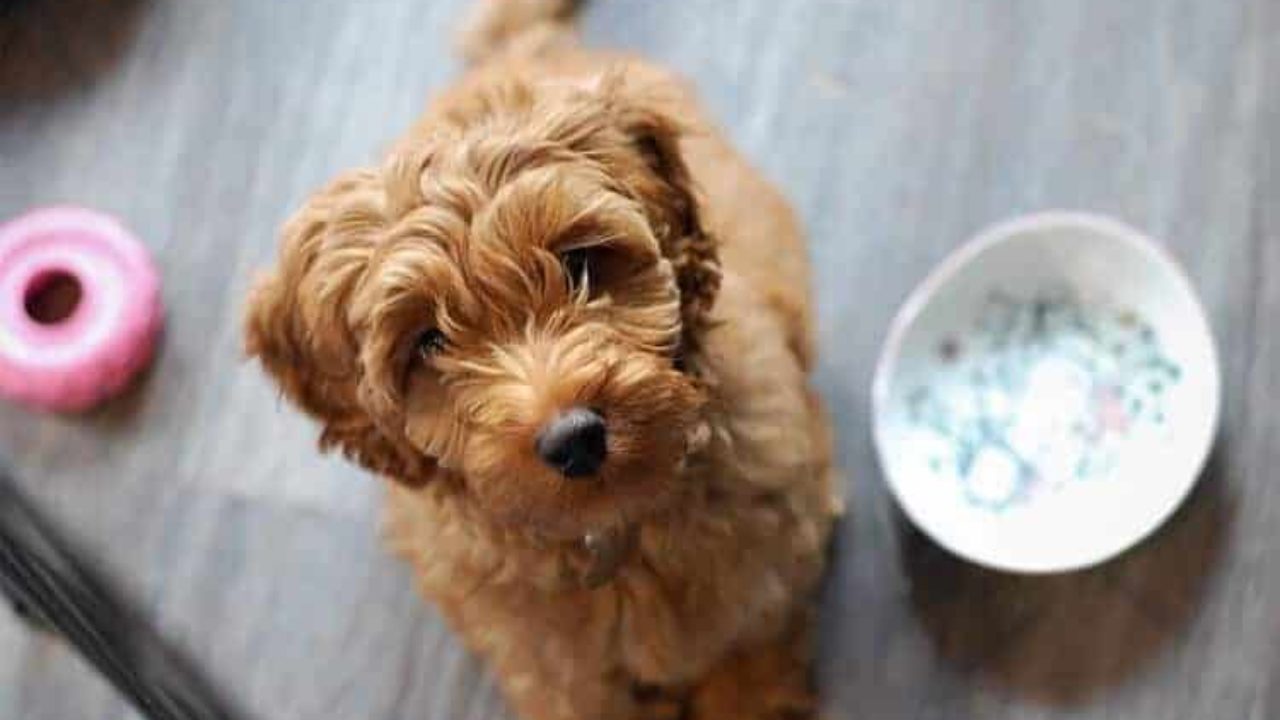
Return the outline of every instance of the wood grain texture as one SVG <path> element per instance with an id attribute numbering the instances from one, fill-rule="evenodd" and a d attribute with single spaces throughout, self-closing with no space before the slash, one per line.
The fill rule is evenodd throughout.
<path id="1" fill-rule="evenodd" d="M 1280 391 L 1280 56 L 1280 6 L 1271 0 L 971 0 L 815 0 L 811 2 L 595 0 L 584 21 L 590 43 L 637 50 L 689 74 L 735 139 L 792 197 L 811 234 L 824 344 L 819 382 L 833 409 L 853 501 L 825 597 L 820 672 L 831 718 L 1261 720 L 1280 716 L 1280 433 L 1272 402 Z M 0 88 L 0 217 L 37 204 L 74 201 L 117 213 L 153 248 L 165 277 L 170 324 L 158 365 L 138 391 L 88 418 L 58 419 L 0 408 L 0 443 L 32 496 L 95 551 L 98 559 L 214 677 L 260 718 L 493 718 L 503 713 L 491 683 L 414 595 L 408 573 L 380 550 L 376 536 L 376 488 L 356 470 L 312 452 L 313 429 L 286 408 L 239 354 L 238 317 L 251 272 L 273 252 L 276 226 L 307 192 L 340 169 L 372 160 L 455 71 L 450 33 L 468 0 L 258 1 L 137 0 L 117 17 L 59 9 L 55 22 L 108 27 L 108 45 L 71 52 L 26 39 L 19 59 L 7 43 L 0 64 L 24 63 L 20 81 Z M 1203 483 L 1177 517 L 1151 541 L 1104 568 L 1057 578 L 1016 578 L 965 566 L 905 526 L 885 491 L 870 445 L 867 390 L 878 345 L 895 306 L 933 263 L 981 226 L 1011 214 L 1055 206 L 1111 212 L 1161 237 L 1186 266 L 1212 317 L 1224 363 L 1226 401 L 1222 442 Z M 0 611 L 0 718 L 134 717 L 123 702 L 55 640 L 32 635 Z M 87 43 L 96 35 L 61 30 L 52 36 Z"/>

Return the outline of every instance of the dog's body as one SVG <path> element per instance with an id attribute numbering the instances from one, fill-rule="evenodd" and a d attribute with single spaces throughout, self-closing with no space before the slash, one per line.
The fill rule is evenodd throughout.
<path id="1" fill-rule="evenodd" d="M 787 204 L 710 125 L 685 84 L 642 61 L 579 49 L 555 23 L 521 22 L 480 53 L 485 60 L 428 110 L 381 171 L 350 174 L 314 198 L 286 230 L 280 270 L 257 290 L 249 318 L 249 344 L 293 400 L 325 423 L 324 440 L 389 478 L 388 529 L 392 545 L 415 566 L 421 586 L 473 649 L 488 659 L 517 714 L 530 720 L 641 718 L 687 709 L 697 718 L 795 717 L 810 712 L 808 623 L 830 527 L 838 510 L 825 416 L 807 381 L 813 347 L 803 238 Z M 607 457 L 584 484 L 574 472 L 551 473 L 533 457 L 554 418 L 581 404 L 608 421 Z M 528 264 L 566 256 L 528 250 L 603 237 L 582 287 L 491 255 L 519 250 Z M 408 379 L 381 386 L 384 352 L 423 324 L 413 316 L 435 317 L 428 371 L 411 364 Z M 431 306 L 392 302 L 414 288 L 414 271 L 433 278 Z M 512 6 L 559 7 L 540 0 Z M 447 262 L 423 251 L 438 246 Z"/>

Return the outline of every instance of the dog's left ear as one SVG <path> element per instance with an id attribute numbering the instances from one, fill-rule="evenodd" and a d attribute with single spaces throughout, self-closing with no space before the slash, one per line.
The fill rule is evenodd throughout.
<path id="1" fill-rule="evenodd" d="M 647 165 L 654 182 L 642 182 L 635 188 L 646 204 L 650 222 L 665 255 L 673 265 L 680 293 L 685 351 L 696 350 L 698 335 L 706 328 L 720 286 L 721 270 L 717 241 L 704 225 L 697 188 L 682 153 L 681 140 L 687 129 L 665 110 L 661 99 L 644 97 L 637 93 L 628 92 L 625 81 L 620 75 L 601 80 L 601 89 L 619 126 L 626 134 Z"/>
<path id="2" fill-rule="evenodd" d="M 384 190 L 377 173 L 362 170 L 346 173 L 312 196 L 283 228 L 277 267 L 261 277 L 250 294 L 244 328 L 247 354 L 257 359 L 289 400 L 323 425 L 319 443 L 323 450 L 336 449 L 371 471 L 409 485 L 420 485 L 435 475 L 435 464 L 394 433 L 384 432 L 361 398 L 361 367 L 346 315 L 349 289 L 362 272 L 376 240 L 373 229 L 382 223 Z"/>

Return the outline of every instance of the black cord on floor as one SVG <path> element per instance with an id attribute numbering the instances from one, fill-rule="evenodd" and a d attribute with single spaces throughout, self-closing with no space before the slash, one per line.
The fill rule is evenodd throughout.
<path id="1" fill-rule="evenodd" d="M 0 466 L 0 591 L 9 597 L 16 611 L 34 626 L 63 636 L 144 715 L 152 720 L 243 720 L 246 715 L 232 710 L 190 664 L 179 655 L 97 575 L 92 572 L 22 493 L 8 471 Z"/>

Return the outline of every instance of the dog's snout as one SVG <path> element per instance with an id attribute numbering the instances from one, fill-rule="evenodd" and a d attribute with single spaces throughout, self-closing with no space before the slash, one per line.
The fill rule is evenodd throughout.
<path id="1" fill-rule="evenodd" d="M 607 432 L 604 418 L 597 412 L 588 408 L 576 407 L 561 414 L 544 426 L 536 440 L 536 451 L 544 462 L 568 478 L 579 478 L 595 474 L 603 463 L 607 453 Z"/>

